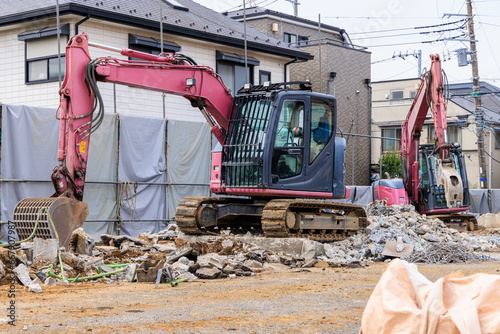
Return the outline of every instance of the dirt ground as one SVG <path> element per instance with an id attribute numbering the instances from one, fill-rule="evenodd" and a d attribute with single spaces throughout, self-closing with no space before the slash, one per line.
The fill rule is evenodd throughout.
<path id="1" fill-rule="evenodd" d="M 16 327 L 7 324 L 8 286 L 0 286 L 0 304 L 2 311 L 0 318 L 0 332 L 16 332 L 20 331 L 70 333 L 92 332 L 107 333 L 156 333 L 160 332 L 175 333 L 358 333 L 364 307 L 387 263 L 374 263 L 362 268 L 269 269 L 250 277 L 242 277 L 213 280 L 197 280 L 191 283 L 181 283 L 176 288 L 164 283 L 155 289 L 153 283 L 81 283 L 64 286 L 43 287 L 43 293 L 37 294 L 28 291 L 20 285 L 16 285 Z M 480 273 L 500 274 L 499 260 L 465 265 L 419 265 L 419 270 L 432 281 L 452 272 L 459 271 L 466 275 Z"/>

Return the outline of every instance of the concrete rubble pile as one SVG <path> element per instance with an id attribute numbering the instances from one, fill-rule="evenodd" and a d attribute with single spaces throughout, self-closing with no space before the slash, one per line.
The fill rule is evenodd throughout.
<path id="1" fill-rule="evenodd" d="M 235 236 L 227 230 L 216 236 L 188 236 L 179 231 L 175 224 L 168 225 L 167 229 L 157 233 L 145 232 L 136 237 L 104 234 L 96 242 L 82 229 L 74 230 L 68 250 L 61 249 L 59 258 L 57 239 L 37 239 L 23 243 L 14 252 L 14 261 L 6 248 L 0 248 L 0 284 L 6 283 L 10 274 L 14 273 L 20 282 L 34 292 L 41 292 L 43 286 L 62 284 L 74 284 L 81 281 L 114 282 L 149 282 L 177 284 L 181 282 L 202 279 L 229 278 L 252 276 L 264 270 L 277 270 L 315 267 L 362 266 L 371 261 L 383 261 L 398 257 L 414 262 L 440 263 L 481 261 L 485 256 L 474 255 L 475 251 L 494 251 L 500 248 L 500 234 L 486 232 L 462 233 L 448 227 L 442 222 L 417 213 L 412 205 L 388 206 L 384 201 L 377 201 L 367 205 L 368 227 L 342 241 L 324 244 L 306 239 L 284 238 L 269 238 L 253 235 Z"/>
<path id="2" fill-rule="evenodd" d="M 409 261 L 434 263 L 465 262 L 475 261 L 480 258 L 470 253 L 477 251 L 500 250 L 500 236 L 496 234 L 479 235 L 472 233 L 460 232 L 445 225 L 442 221 L 418 214 L 412 205 L 399 205 L 387 206 L 385 201 L 374 201 L 367 206 L 368 226 L 365 231 L 361 231 L 345 240 L 335 243 L 325 245 L 325 255 L 322 259 L 327 262 L 346 263 L 357 261 L 382 261 L 394 257 L 400 257 Z M 388 255 L 386 245 L 390 243 L 394 244 L 394 251 Z M 452 256 L 454 250 L 459 250 L 463 257 Z M 429 257 L 423 255 L 429 252 L 433 252 L 433 256 Z M 448 245 L 442 249 L 437 246 L 443 244 Z M 408 248 L 412 248 L 411 252 L 405 253 Z"/>
<path id="3" fill-rule="evenodd" d="M 58 253 L 58 241 L 54 239 L 43 239 L 35 238 L 33 242 L 25 242 L 13 252 L 16 256 L 14 270 L 9 270 L 8 248 L 0 248 L 0 284 L 5 283 L 12 273 L 16 275 L 20 283 L 35 292 L 42 292 L 42 287 L 53 285 L 67 285 L 89 280 L 100 282 L 152 282 L 177 284 L 181 282 L 202 279 L 229 278 L 252 276 L 264 270 L 276 269 L 311 267 L 319 262 L 315 258 L 323 249 L 321 244 L 308 240 L 269 239 L 262 237 L 230 235 L 229 231 L 221 236 L 192 237 L 182 234 L 174 223 L 165 230 L 157 233 L 144 232 L 137 237 L 103 234 L 96 243 L 83 229 L 74 230 L 68 250 L 60 248 L 60 261 Z"/>

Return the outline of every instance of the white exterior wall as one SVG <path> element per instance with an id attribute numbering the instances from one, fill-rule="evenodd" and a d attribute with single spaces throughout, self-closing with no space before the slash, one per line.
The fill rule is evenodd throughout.
<path id="1" fill-rule="evenodd" d="M 56 108 L 59 103 L 58 82 L 30 84 L 25 84 L 25 42 L 17 40 L 17 35 L 23 32 L 37 30 L 48 26 L 55 27 L 55 19 L 50 19 L 37 22 L 28 26 L 19 26 L 0 29 L 0 72 L 2 76 L 0 83 L 0 102 L 4 103 Z M 121 114 L 148 117 L 163 117 L 163 102 L 161 93 L 119 85 L 116 85 L 117 112 Z M 160 33 L 97 20 L 90 19 L 79 26 L 79 33 L 88 33 L 90 41 L 115 47 L 128 48 L 128 33 L 160 39 Z M 243 54 L 243 50 L 219 44 L 166 34 L 163 40 L 175 42 L 182 47 L 181 53 L 193 58 L 199 65 L 208 65 L 215 69 L 216 65 L 216 51 L 230 52 L 239 54 Z M 181 97 L 166 94 L 166 119 L 172 119 L 205 122 L 204 118 L 198 109 L 192 107 L 188 101 Z M 254 66 L 254 78 L 257 83 L 259 70 L 271 71 L 272 81 L 282 81 L 284 64 L 290 60 L 289 58 L 265 54 L 260 52 L 248 51 L 248 56 L 260 60 L 260 66 Z M 99 87 L 104 100 L 105 113 L 114 113 L 113 83 L 99 83 Z M 91 57 L 108 56 L 125 59 L 127 58 L 117 53 L 95 48 L 90 48 Z M 71 34 L 74 35 L 74 24 L 79 21 L 82 17 L 70 16 L 61 17 L 61 26 L 70 22 Z"/>

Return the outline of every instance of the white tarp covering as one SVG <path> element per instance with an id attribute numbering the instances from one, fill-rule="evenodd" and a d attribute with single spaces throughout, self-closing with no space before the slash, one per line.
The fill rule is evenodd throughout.
<path id="1" fill-rule="evenodd" d="M 130 182 L 126 186 L 129 190 L 129 197 L 122 195 L 122 202 L 128 202 L 127 210 L 122 206 L 120 213 L 123 220 L 121 227 L 121 234 L 136 236 L 143 231 L 157 232 L 165 227 L 166 209 L 166 186 L 165 139 L 166 123 L 165 119 L 144 118 L 128 116 L 120 116 L 120 148 L 119 171 L 119 182 Z M 134 185 L 135 182 L 157 183 L 153 185 Z"/>
<path id="2" fill-rule="evenodd" d="M 199 123 L 171 120 L 168 121 L 167 141 L 167 167 L 168 181 L 173 184 L 169 188 L 168 213 L 169 218 L 175 217 L 175 210 L 177 203 L 185 197 L 192 196 L 210 196 L 209 188 L 211 163 L 211 133 L 209 127 L 206 123 Z"/>

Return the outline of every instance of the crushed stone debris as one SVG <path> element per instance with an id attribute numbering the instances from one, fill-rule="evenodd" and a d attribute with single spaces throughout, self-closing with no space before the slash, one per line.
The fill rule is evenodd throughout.
<path id="1" fill-rule="evenodd" d="M 144 282 L 169 283 L 173 286 L 200 279 L 235 278 L 254 275 L 264 270 L 305 270 L 309 268 L 347 267 L 352 268 L 361 267 L 372 261 L 384 261 L 396 256 L 411 262 L 438 263 L 466 263 L 489 260 L 483 252 L 500 251 L 500 235 L 495 228 L 470 232 L 460 232 L 445 225 L 442 221 L 419 214 L 412 205 L 401 205 L 387 206 L 385 201 L 375 201 L 367 206 L 368 227 L 341 241 L 324 244 L 306 239 L 292 243 L 285 239 L 274 239 L 272 243 L 260 236 L 234 236 L 229 229 L 218 236 L 185 236 L 174 223 L 158 233 L 144 232 L 137 237 L 103 234 L 97 242 L 82 229 L 75 230 L 68 250 L 61 250 L 61 258 L 65 277 L 81 280 L 89 279 L 108 283 L 119 282 Z M 25 242 L 14 251 L 15 274 L 24 285 L 37 292 L 41 291 L 41 286 L 49 287 L 60 284 L 75 284 L 55 277 L 61 275 L 60 263 L 51 256 L 36 256 L 42 253 L 49 253 L 49 242 Z M 0 248 L 0 284 L 7 284 L 7 278 L 11 272 L 10 256 L 5 248 Z M 391 244 L 392 250 L 383 250 Z"/>

